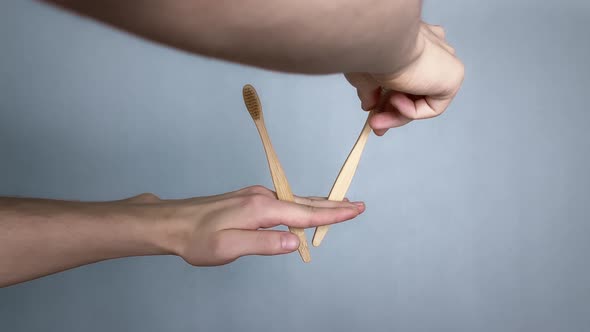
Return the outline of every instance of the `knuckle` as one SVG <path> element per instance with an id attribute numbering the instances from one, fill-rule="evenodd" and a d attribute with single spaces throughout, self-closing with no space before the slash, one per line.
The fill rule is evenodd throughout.
<path id="1" fill-rule="evenodd" d="M 245 196 L 243 199 L 243 205 L 248 208 L 252 209 L 257 210 L 262 208 L 269 203 L 269 197 L 265 195 L 261 194 L 250 194 L 252 195 Z"/>
<path id="2" fill-rule="evenodd" d="M 136 199 L 138 202 L 147 203 L 154 203 L 159 201 L 160 199 L 158 196 L 152 193 L 142 193 L 136 197 Z"/>
<path id="3" fill-rule="evenodd" d="M 438 117 L 444 113 L 446 111 L 443 109 L 439 110 L 434 110 L 433 115 L 432 113 L 432 118 Z"/>
<path id="4" fill-rule="evenodd" d="M 314 221 L 317 219 L 318 215 L 318 208 L 314 206 L 310 205 L 306 206 L 306 213 L 305 217 L 302 221 L 302 227 L 307 228 L 312 226 L 316 223 Z"/>
<path id="5" fill-rule="evenodd" d="M 459 62 L 459 71 L 461 80 L 459 81 L 461 82 L 463 81 L 465 74 L 465 65 L 461 62 Z"/>
<path id="6" fill-rule="evenodd" d="M 439 25 L 436 25 L 432 26 L 433 31 L 439 35 L 440 37 L 444 39 L 446 35 L 446 31 L 445 28 Z"/>
<path id="7" fill-rule="evenodd" d="M 267 195 L 272 192 L 271 191 L 265 187 L 261 185 L 255 185 L 245 188 L 244 191 L 245 193 L 250 195 L 254 195 L 258 194 L 263 195 Z"/>
<path id="8" fill-rule="evenodd" d="M 422 117 L 416 113 L 414 112 L 409 114 L 406 116 L 412 120 L 417 120 L 422 119 Z"/>
<path id="9" fill-rule="evenodd" d="M 445 108 L 439 108 L 437 109 L 433 109 L 431 113 L 423 117 L 425 119 L 430 118 L 434 118 L 439 116 L 443 113 L 445 112 Z"/>
<path id="10" fill-rule="evenodd" d="M 433 109 L 433 116 L 435 117 L 439 116 L 445 112 L 447 107 L 448 106 L 445 106 L 441 107 L 437 109 Z"/>

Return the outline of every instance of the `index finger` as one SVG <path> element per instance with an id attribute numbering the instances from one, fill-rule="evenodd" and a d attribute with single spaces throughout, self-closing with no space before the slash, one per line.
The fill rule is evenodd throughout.
<path id="1" fill-rule="evenodd" d="M 252 211 L 253 214 L 249 220 L 254 223 L 257 228 L 268 228 L 283 225 L 291 227 L 304 228 L 314 227 L 342 222 L 354 218 L 364 211 L 364 205 L 347 202 L 331 202 L 329 207 L 323 207 L 276 200 L 271 200 L 268 204 Z"/>
<path id="2" fill-rule="evenodd" d="M 410 120 L 428 119 L 429 118 L 435 117 L 443 113 L 448 107 L 452 100 L 455 94 L 439 98 L 428 96 L 426 96 L 414 99 L 409 97 L 403 93 L 395 93 L 391 96 L 390 101 L 391 105 L 396 109 L 403 118 Z"/>

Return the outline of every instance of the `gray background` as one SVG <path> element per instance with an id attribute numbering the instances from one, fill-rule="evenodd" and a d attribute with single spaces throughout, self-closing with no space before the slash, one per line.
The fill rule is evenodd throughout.
<path id="1" fill-rule="evenodd" d="M 540 331 L 590 331 L 589 205 L 590 159 L 588 92 L 590 85 L 590 4 L 586 1 L 427 1 L 423 17 L 430 22 L 443 24 L 466 65 L 466 83 L 450 110 L 441 117 L 392 130 L 385 138 L 371 137 L 348 196 L 366 201 L 369 210 L 356 221 L 333 228 L 323 246 L 312 251 L 314 262 L 303 265 L 296 254 L 272 258 L 249 257 L 220 268 L 192 268 L 176 257 L 142 257 L 103 262 L 0 290 L 0 331 Z M 241 100 L 241 85 L 252 82 L 261 93 L 270 134 L 295 192 L 325 196 L 365 119 L 353 90 L 339 75 L 317 77 L 279 74 L 196 57 L 155 45 L 36 3 L 4 0 L 0 6 L 0 194 L 87 200 L 114 199 L 149 191 L 168 198 L 215 194 L 254 184 L 272 186 L 258 136 Z"/>

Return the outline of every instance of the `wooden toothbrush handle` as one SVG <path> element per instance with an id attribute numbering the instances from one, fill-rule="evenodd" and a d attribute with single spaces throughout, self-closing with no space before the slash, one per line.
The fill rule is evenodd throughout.
<path id="1" fill-rule="evenodd" d="M 377 107 L 369 113 L 362 130 L 356 142 L 341 169 L 335 181 L 328 197 L 329 200 L 338 201 L 342 201 L 344 198 L 354 176 L 369 135 L 371 131 L 369 120 L 373 112 L 382 110 L 388 100 L 389 92 L 387 89 L 381 88 L 379 101 Z M 313 246 L 319 246 L 329 230 L 329 225 L 316 227 L 312 241 Z"/>
<path id="2" fill-rule="evenodd" d="M 333 185 L 328 197 L 328 200 L 337 201 L 341 201 L 343 200 L 355 174 L 357 168 L 365 146 L 371 131 L 369 124 L 369 121 L 370 113 L 355 144 L 342 167 Z M 314 246 L 319 246 L 329 230 L 329 225 L 316 227 L 312 242 Z"/>
<path id="3" fill-rule="evenodd" d="M 294 202 L 294 197 L 284 171 L 273 148 L 271 141 L 263 121 L 255 121 L 261 139 L 266 153 L 272 180 L 279 200 Z M 297 236 L 300 242 L 298 251 L 303 261 L 307 263 L 311 261 L 311 257 L 305 233 L 303 228 L 289 227 L 289 231 Z"/>

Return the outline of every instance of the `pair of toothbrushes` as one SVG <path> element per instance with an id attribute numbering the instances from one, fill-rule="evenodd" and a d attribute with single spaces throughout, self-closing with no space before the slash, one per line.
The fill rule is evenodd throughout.
<path id="1" fill-rule="evenodd" d="M 295 201 L 285 174 L 281 166 L 277 156 L 272 146 L 264 121 L 261 103 L 253 86 L 248 84 L 243 87 L 243 98 L 248 111 L 254 121 L 262 141 L 266 154 L 274 186 L 279 200 L 290 201 Z M 338 201 L 343 200 L 353 178 L 369 135 L 371 131 L 369 124 L 370 113 L 353 148 L 349 154 L 334 183 L 327 200 Z M 310 262 L 311 258 L 304 229 L 300 228 L 289 227 L 289 231 L 298 236 L 300 243 L 298 250 L 301 257 L 304 262 Z M 329 225 L 316 227 L 312 242 L 314 246 L 319 246 L 327 233 Z M 381 96 L 385 95 L 383 90 Z M 383 97 L 380 103 L 383 104 Z"/>

